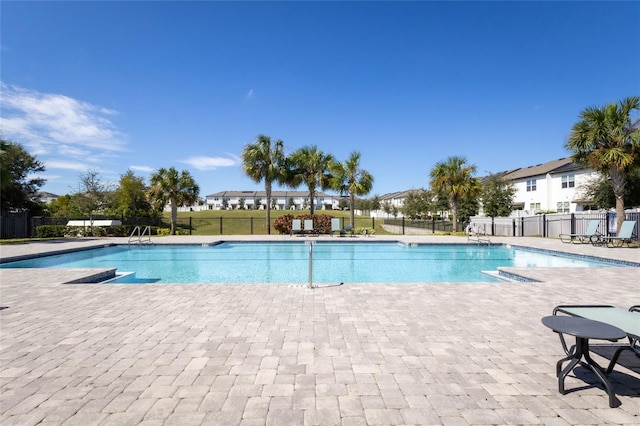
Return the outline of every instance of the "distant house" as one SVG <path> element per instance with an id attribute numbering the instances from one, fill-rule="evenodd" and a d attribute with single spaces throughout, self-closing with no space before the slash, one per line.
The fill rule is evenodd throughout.
<path id="1" fill-rule="evenodd" d="M 207 210 L 235 210 L 239 209 L 252 210 L 262 210 L 266 208 L 266 191 L 221 191 L 206 196 L 205 203 Z M 298 210 L 309 209 L 310 205 L 309 191 L 272 191 L 272 209 L 277 210 Z M 328 194 L 321 192 L 317 192 L 314 200 L 315 204 L 314 209 L 319 210 L 337 210 L 341 197 Z"/>
<path id="2" fill-rule="evenodd" d="M 571 158 L 563 158 L 536 165 L 517 169 L 504 173 L 503 178 L 513 183 L 516 189 L 514 200 L 513 210 L 524 210 L 531 215 L 539 211 L 552 211 L 560 213 L 570 213 L 594 209 L 591 200 L 585 198 L 580 189 L 581 186 L 598 177 L 599 173 L 591 169 L 585 168 L 572 162 Z"/>
<path id="3" fill-rule="evenodd" d="M 563 158 L 536 165 L 515 169 L 500 173 L 505 179 L 513 184 L 516 190 L 514 197 L 513 208 L 514 212 L 519 210 L 529 214 L 535 214 L 540 211 L 552 211 L 560 213 L 571 213 L 595 209 L 593 202 L 584 196 L 580 188 L 591 180 L 598 177 L 599 173 L 591 169 L 576 164 L 569 158 Z M 399 209 L 404 205 L 404 201 L 411 190 L 384 194 L 380 198 L 381 203 L 387 202 Z M 379 210 L 371 213 L 373 217 L 391 217 L 389 213 Z M 399 212 L 398 217 L 404 216 Z"/>
<path id="4" fill-rule="evenodd" d="M 48 192 L 41 191 L 43 192 L 37 192 L 37 199 L 42 202 L 49 204 L 53 201 L 55 201 L 59 196 L 55 194 Z"/>

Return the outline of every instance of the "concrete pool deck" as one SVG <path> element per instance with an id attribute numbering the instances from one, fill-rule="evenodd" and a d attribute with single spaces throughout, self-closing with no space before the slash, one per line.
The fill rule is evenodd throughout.
<path id="1" fill-rule="evenodd" d="M 567 395 L 558 394 L 554 363 L 564 355 L 557 335 L 539 322 L 558 304 L 609 304 L 625 308 L 640 303 L 640 267 L 527 269 L 523 272 L 540 283 L 486 283 L 363 284 L 310 288 L 286 285 L 152 285 L 62 284 L 87 274 L 86 270 L 0 270 L 0 341 L 0 424 L 4 425 L 341 425 L 640 424 L 640 358 L 626 353 L 610 377 L 621 405 L 609 409 L 607 395 L 594 376 L 579 366 L 566 380 Z M 497 242 L 640 263 L 640 249 L 596 247 L 563 243 L 551 238 L 491 238 Z M 1 259 L 128 241 L 114 238 L 0 246 Z M 154 237 L 154 243 L 206 243 L 221 240 L 292 240 L 290 236 Z M 465 237 L 408 236 L 332 239 L 336 240 L 391 240 L 432 243 L 467 242 Z M 596 360 L 605 365 L 612 351 L 605 342 L 592 342 L 605 345 L 594 350 Z"/>

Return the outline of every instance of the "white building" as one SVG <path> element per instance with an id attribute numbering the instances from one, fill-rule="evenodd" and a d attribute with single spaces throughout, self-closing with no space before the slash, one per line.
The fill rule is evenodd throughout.
<path id="1" fill-rule="evenodd" d="M 538 165 L 515 169 L 503 173 L 503 178 L 512 183 L 517 191 L 514 195 L 513 211 L 521 210 L 526 215 L 542 211 L 551 211 L 561 213 L 571 213 L 598 208 L 582 194 L 581 187 L 593 179 L 598 177 L 599 173 L 591 169 L 585 168 L 572 162 L 571 158 L 563 158 Z M 382 203 L 386 202 L 399 209 L 403 206 L 405 198 L 412 190 L 386 194 L 380 197 Z M 371 213 L 377 217 L 390 217 L 391 215 L 381 210 Z M 398 213 L 398 217 L 403 217 L 402 213 Z"/>
<path id="2" fill-rule="evenodd" d="M 224 210 L 222 209 L 234 210 L 242 208 L 248 210 L 261 210 L 266 208 L 266 191 L 221 191 L 207 196 L 205 204 L 207 210 Z M 301 210 L 310 208 L 310 199 L 308 191 L 272 191 L 272 209 L 277 210 Z M 320 192 L 316 192 L 314 200 L 314 209 L 319 210 L 337 210 L 341 197 Z"/>
<path id="3" fill-rule="evenodd" d="M 583 196 L 581 187 L 590 181 L 599 176 L 599 173 L 591 169 L 585 168 L 572 162 L 571 158 L 563 158 L 538 165 L 513 170 L 504 174 L 503 179 L 512 182 L 516 189 L 513 210 L 524 210 L 528 214 L 534 214 L 539 211 L 551 211 L 559 213 L 571 213 L 598 208 Z"/>

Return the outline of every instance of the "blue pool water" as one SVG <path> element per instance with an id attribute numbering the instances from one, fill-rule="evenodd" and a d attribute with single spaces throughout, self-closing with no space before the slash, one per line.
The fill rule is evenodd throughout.
<path id="1" fill-rule="evenodd" d="M 117 268 L 117 273 L 135 272 L 116 279 L 115 283 L 309 283 L 309 257 L 312 249 L 313 283 L 398 283 L 421 282 L 496 282 L 500 280 L 481 271 L 496 271 L 498 267 L 575 267 L 612 266 L 606 263 L 516 249 L 504 246 L 450 245 L 406 245 L 395 243 L 316 243 L 311 246 L 302 242 L 288 243 L 249 243 L 242 242 L 211 245 L 191 245 L 113 246 L 4 264 L 0 267 L 23 268 Z"/>

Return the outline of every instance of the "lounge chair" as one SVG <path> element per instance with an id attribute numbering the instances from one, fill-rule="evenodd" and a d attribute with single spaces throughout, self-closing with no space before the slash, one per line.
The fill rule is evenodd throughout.
<path id="1" fill-rule="evenodd" d="M 591 242 L 591 238 L 602 235 L 597 231 L 601 220 L 590 220 L 587 229 L 584 234 L 560 234 L 559 237 L 563 243 L 587 243 Z"/>
<path id="2" fill-rule="evenodd" d="M 620 346 L 615 352 L 606 371 L 609 375 L 623 350 L 630 350 L 635 352 L 636 356 L 640 357 L 640 314 L 640 305 L 635 305 L 626 310 L 609 305 L 561 305 L 554 308 L 553 315 L 557 315 L 558 313 L 585 318 L 609 324 L 622 329 L 627 335 L 629 341 L 629 345 Z M 563 335 L 560 333 L 560 338 L 564 351 L 569 355 L 571 351 L 566 344 Z"/>
<path id="3" fill-rule="evenodd" d="M 344 227 L 341 232 L 341 236 L 343 236 L 349 233 L 351 237 L 355 236 L 353 227 L 349 225 L 348 225 Z"/>
<path id="4" fill-rule="evenodd" d="M 314 232 L 313 220 L 311 219 L 305 219 L 304 222 L 304 232 L 307 234 L 314 236 L 318 236 L 319 234 L 316 232 Z"/>
<path id="5" fill-rule="evenodd" d="M 331 236 L 333 236 L 334 232 L 341 232 L 342 230 L 340 223 L 340 219 L 338 218 L 332 218 L 331 221 Z"/>
<path id="6" fill-rule="evenodd" d="M 297 219 L 293 219 L 292 221 L 291 234 L 292 236 L 294 233 L 299 234 L 302 232 L 302 224 L 301 220 Z"/>
<path id="7" fill-rule="evenodd" d="M 632 240 L 633 231 L 635 227 L 636 223 L 635 221 L 624 221 L 621 226 L 619 232 L 617 236 L 606 236 L 600 235 L 589 238 L 593 245 L 603 245 L 605 244 L 609 247 L 622 247 L 626 243 L 629 247 Z"/>

